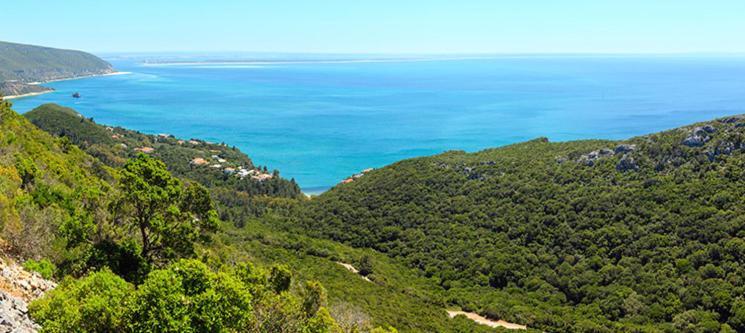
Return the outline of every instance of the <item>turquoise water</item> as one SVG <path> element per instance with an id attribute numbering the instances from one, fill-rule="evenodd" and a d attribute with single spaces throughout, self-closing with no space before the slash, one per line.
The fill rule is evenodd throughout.
<path id="1" fill-rule="evenodd" d="M 238 146 L 257 163 L 281 170 L 284 176 L 295 178 L 306 192 L 316 192 L 332 186 L 347 176 L 369 167 L 378 167 L 406 158 L 433 154 L 452 149 L 474 151 L 544 136 L 554 141 L 593 138 L 618 139 L 657 131 L 730 114 L 745 113 L 745 57 L 612 57 L 586 56 L 541 57 L 533 56 L 462 60 L 364 62 L 308 62 L 286 63 L 145 65 L 138 59 L 108 58 L 118 70 L 133 74 L 49 83 L 58 92 L 14 101 L 16 111 L 25 112 L 42 103 L 53 102 L 74 108 L 100 123 L 123 126 L 149 133 L 168 133 L 185 138 L 193 137 Z M 69 97 L 76 90 L 83 95 L 78 101 Z"/>

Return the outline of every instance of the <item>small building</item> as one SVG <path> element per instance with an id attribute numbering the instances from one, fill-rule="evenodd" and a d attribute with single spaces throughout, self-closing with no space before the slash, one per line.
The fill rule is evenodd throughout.
<path id="1" fill-rule="evenodd" d="M 141 152 L 147 154 L 149 154 L 155 151 L 155 149 L 151 147 L 140 147 L 133 149 L 137 152 Z"/>
<path id="2" fill-rule="evenodd" d="M 208 162 L 206 159 L 199 157 L 192 159 L 189 163 L 190 165 L 197 166 L 202 166 L 208 164 Z"/>

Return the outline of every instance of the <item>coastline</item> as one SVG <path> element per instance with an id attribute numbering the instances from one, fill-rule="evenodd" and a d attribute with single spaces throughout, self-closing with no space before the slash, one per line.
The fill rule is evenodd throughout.
<path id="1" fill-rule="evenodd" d="M 57 79 L 39 82 L 33 82 L 25 83 L 26 85 L 30 85 L 39 86 L 43 84 L 54 82 L 74 80 L 83 79 L 102 76 L 112 76 L 125 75 L 132 74 L 132 72 L 124 72 L 116 71 L 114 72 L 101 74 L 97 74 L 78 76 L 69 78 Z M 3 96 L 0 100 L 9 100 L 22 98 L 36 96 L 53 92 L 56 90 L 50 89 L 50 90 L 17 95 L 13 95 Z"/>
<path id="2" fill-rule="evenodd" d="M 75 80 L 96 77 L 125 75 L 132 74 L 132 72 L 124 72 L 116 71 L 114 72 L 101 74 L 97 74 L 85 75 L 68 78 L 56 79 L 38 82 L 30 82 L 26 84 L 33 85 L 38 85 L 55 82 Z"/>
<path id="3" fill-rule="evenodd" d="M 28 93 L 26 94 L 16 95 L 2 96 L 2 100 L 9 100 L 27 97 L 35 96 L 50 93 L 54 91 L 55 90 L 47 90 L 49 91 L 38 92 Z"/>

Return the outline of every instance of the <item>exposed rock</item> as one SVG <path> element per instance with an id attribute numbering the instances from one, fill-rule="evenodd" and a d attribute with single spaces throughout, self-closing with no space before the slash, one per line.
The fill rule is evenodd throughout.
<path id="1" fill-rule="evenodd" d="M 621 172 L 631 171 L 635 171 L 639 169 L 639 167 L 633 157 L 627 154 L 621 158 L 616 166 L 616 169 Z"/>
<path id="2" fill-rule="evenodd" d="M 635 150 L 636 149 L 636 145 L 632 144 L 621 144 L 617 146 L 614 151 L 617 154 L 624 154 Z"/>
<path id="3" fill-rule="evenodd" d="M 711 162 L 718 156 L 721 155 L 729 155 L 733 153 L 738 147 L 734 143 L 727 141 L 723 141 L 718 144 L 713 150 L 709 149 L 705 153 Z"/>
<path id="4" fill-rule="evenodd" d="M 687 146 L 692 147 L 698 147 L 702 146 L 712 138 L 708 135 L 716 131 L 716 130 L 713 126 L 709 125 L 704 125 L 706 126 L 696 127 L 691 131 L 690 135 L 685 138 L 682 143 Z"/>
<path id="5" fill-rule="evenodd" d="M 26 302 L 5 292 L 0 289 L 0 333 L 32 333 L 37 332 L 41 327 L 32 321 L 29 316 Z"/>
<path id="6" fill-rule="evenodd" d="M 716 128 L 711 125 L 706 125 L 704 126 L 695 128 L 694 131 L 694 133 L 701 131 L 708 133 L 714 133 L 716 130 Z"/>
<path id="7" fill-rule="evenodd" d="M 719 122 L 724 123 L 736 123 L 744 118 L 740 115 L 737 116 L 733 116 L 720 119 L 719 118 Z"/>
<path id="8" fill-rule="evenodd" d="M 33 322 L 28 314 L 27 303 L 41 296 L 47 291 L 56 287 L 56 283 L 48 280 L 44 279 L 36 273 L 29 272 L 19 265 L 8 259 L 0 259 L 0 333 L 29 333 L 36 332 L 41 328 Z"/>
<path id="9" fill-rule="evenodd" d="M 614 155 L 614 151 L 607 148 L 602 148 L 604 149 L 597 150 L 581 156 L 577 161 L 588 166 L 593 166 L 596 162 L 598 160 L 602 158 Z"/>

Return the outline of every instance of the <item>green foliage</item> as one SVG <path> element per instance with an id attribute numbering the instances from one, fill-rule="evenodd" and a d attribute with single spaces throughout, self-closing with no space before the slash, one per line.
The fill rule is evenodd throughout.
<path id="1" fill-rule="evenodd" d="M 248 325 L 251 320 L 251 295 L 247 288 L 235 277 L 226 273 L 214 273 L 205 265 L 197 261 L 183 260 L 163 270 L 157 270 L 150 273 L 145 281 L 135 292 L 130 311 L 129 328 L 135 332 L 208 332 L 237 331 Z"/>
<path id="2" fill-rule="evenodd" d="M 326 296 L 326 291 L 321 284 L 317 281 L 307 281 L 303 293 L 302 310 L 304 314 L 308 317 L 310 317 L 317 313 L 326 302 L 327 294 Z"/>
<path id="3" fill-rule="evenodd" d="M 268 281 L 271 287 L 274 292 L 279 293 L 289 290 L 291 281 L 291 272 L 287 266 L 281 265 L 274 265 L 272 267 L 270 276 Z"/>
<path id="4" fill-rule="evenodd" d="M 48 293 L 42 298 L 29 304 L 29 310 L 33 319 L 42 326 L 41 332 L 48 333 L 89 332 L 123 332 L 126 324 L 126 315 L 125 310 L 133 289 L 131 285 L 110 271 L 104 270 L 77 280 L 70 278 L 65 279 L 58 287 Z"/>
<path id="5" fill-rule="evenodd" d="M 234 147 L 197 140 L 180 140 L 170 136 L 162 136 L 148 135 L 118 127 L 106 127 L 84 117 L 72 109 L 53 104 L 46 104 L 24 114 L 30 121 L 43 130 L 53 135 L 67 138 L 73 143 L 110 166 L 115 167 L 122 167 L 127 160 L 137 156 L 137 149 L 145 147 L 153 148 L 151 155 L 165 163 L 169 171 L 179 178 L 193 180 L 210 189 L 219 204 L 222 219 L 239 223 L 249 217 L 257 216 L 264 211 L 265 201 L 255 196 L 294 198 L 303 196 L 294 180 L 287 180 L 280 177 L 278 171 L 274 172 L 276 177 L 262 181 L 253 180 L 249 177 L 241 178 L 223 171 L 225 167 L 243 167 L 248 169 L 257 168 L 247 156 Z M 208 165 L 199 166 L 189 162 L 196 158 L 203 158 L 212 165 L 220 164 L 223 168 L 212 168 Z"/>
<path id="6" fill-rule="evenodd" d="M 38 260 L 29 259 L 23 263 L 23 267 L 27 270 L 39 273 L 43 278 L 48 279 L 52 278 L 56 270 L 56 266 L 47 259 Z"/>
<path id="7" fill-rule="evenodd" d="M 1 236 L 8 244 L 12 253 L 27 258 L 49 258 L 53 263 L 58 264 L 71 254 L 69 245 L 77 241 L 63 226 L 85 221 L 87 227 L 86 232 L 93 234 L 92 226 L 104 225 L 109 215 L 106 206 L 107 197 L 113 190 L 110 182 L 116 172 L 74 147 L 66 147 L 58 140 L 38 129 L 21 116 L 10 110 L 10 103 L 4 100 L 0 105 L 0 218 Z M 58 265 L 65 272 L 65 265 Z"/>
<path id="8" fill-rule="evenodd" d="M 553 332 L 592 330 L 602 331 L 687 329 L 690 325 L 720 331 L 732 318 L 735 300 L 745 293 L 743 250 L 745 203 L 745 118 L 733 117 L 624 141 L 587 141 L 550 143 L 543 139 L 475 153 L 451 152 L 436 156 L 406 160 L 371 172 L 349 184 L 340 185 L 305 204 L 304 211 L 289 215 L 284 224 L 288 231 L 340 241 L 358 248 L 372 248 L 415 268 L 447 291 L 447 302 L 495 319 L 502 319 Z M 700 144 L 686 145 L 684 141 L 696 133 L 707 138 Z"/>
<path id="9" fill-rule="evenodd" d="M 368 255 L 363 255 L 360 259 L 358 263 L 358 269 L 360 274 L 364 276 L 367 276 L 373 273 L 373 267 L 372 258 Z"/>
<path id="10" fill-rule="evenodd" d="M 311 312 L 289 293 L 276 294 L 267 283 L 266 277 L 257 278 L 265 273 L 248 264 L 218 271 L 211 270 L 205 263 L 194 260 L 181 260 L 165 268 L 152 271 L 142 283 L 135 287 L 108 270 L 99 271 L 77 280 L 68 277 L 54 290 L 31 304 L 29 309 L 33 318 L 42 325 L 42 332 L 280 332 L 295 333 L 340 332 L 338 325 L 325 308 L 319 307 Z M 317 284 L 311 284 L 314 293 L 323 288 Z"/>
<path id="11" fill-rule="evenodd" d="M 309 319 L 307 324 L 302 333 L 341 333 L 341 330 L 335 322 L 326 308 L 321 308 Z"/>
<path id="12" fill-rule="evenodd" d="M 0 61 L 0 81 L 15 80 L 25 82 L 34 82 L 88 75 L 106 73 L 112 71 L 111 65 L 95 56 L 90 54 L 78 51 L 57 49 L 52 48 L 4 42 L 0 42 L 0 54 L 4 55 Z"/>
<path id="13" fill-rule="evenodd" d="M 142 154 L 126 163 L 122 171 L 121 184 L 123 196 L 120 202 L 121 213 L 118 218 L 123 223 L 139 233 L 141 244 L 141 256 L 150 262 L 155 262 L 193 255 L 195 243 L 205 237 L 217 227 L 217 215 L 213 208 L 207 191 L 198 184 L 193 184 L 187 188 L 182 187 L 182 182 L 168 172 L 163 162 Z"/>
<path id="14" fill-rule="evenodd" d="M 450 320 L 445 311 L 446 305 L 443 292 L 437 284 L 394 260 L 371 250 L 354 249 L 335 242 L 311 238 L 296 232 L 285 232 L 273 229 L 279 223 L 270 214 L 260 220 L 250 221 L 244 228 L 226 227 L 217 236 L 210 248 L 212 261 L 221 262 L 232 262 L 248 260 L 270 267 L 279 261 L 292 271 L 293 283 L 289 293 L 283 291 L 282 298 L 296 292 L 300 297 L 296 304 L 287 300 L 274 302 L 258 311 L 257 318 L 264 318 L 263 327 L 256 332 L 282 332 L 290 330 L 284 323 L 301 321 L 307 318 L 303 311 L 299 311 L 305 300 L 321 299 L 320 306 L 326 308 L 344 332 L 368 332 L 376 327 L 394 326 L 401 332 L 494 332 L 489 327 L 476 324 L 471 320 L 458 321 Z M 365 255 L 370 256 L 375 264 L 375 282 L 371 283 L 336 262 L 354 263 Z M 318 289 L 305 287 L 304 281 L 320 281 L 326 291 L 326 297 L 304 297 L 304 295 L 320 295 L 324 293 L 310 292 Z M 250 266 L 250 280 L 260 280 L 255 267 Z M 292 317 L 302 312 L 301 320 Z M 319 302 L 308 302 L 307 304 L 319 304 Z"/>

